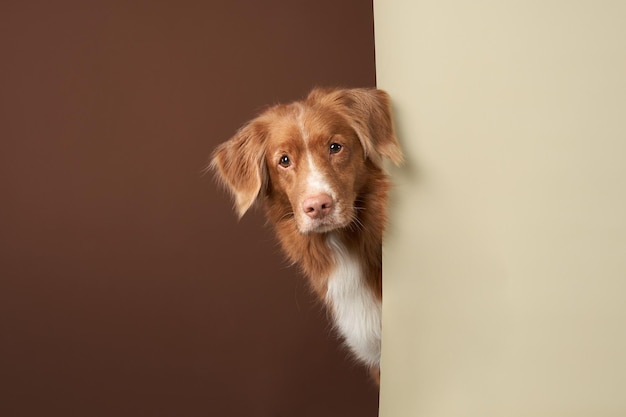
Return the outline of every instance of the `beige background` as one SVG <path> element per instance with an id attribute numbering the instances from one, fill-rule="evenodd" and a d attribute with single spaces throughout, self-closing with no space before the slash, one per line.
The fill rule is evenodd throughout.
<path id="1" fill-rule="evenodd" d="M 401 169 L 392 169 L 396 184 L 390 226 L 384 250 L 385 275 L 383 369 L 380 416 L 626 416 L 626 1 L 390 1 L 374 2 L 378 85 L 393 97 L 399 134 L 409 162 Z"/>

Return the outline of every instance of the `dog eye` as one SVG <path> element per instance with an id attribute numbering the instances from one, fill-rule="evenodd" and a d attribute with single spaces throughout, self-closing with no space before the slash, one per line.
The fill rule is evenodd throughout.
<path id="1" fill-rule="evenodd" d="M 337 143 L 332 143 L 329 148 L 331 154 L 337 153 L 342 149 L 342 145 L 341 145 Z"/>
<path id="2" fill-rule="evenodd" d="M 291 165 L 291 162 L 288 156 L 286 155 L 282 155 L 279 161 L 279 165 L 285 168 Z"/>

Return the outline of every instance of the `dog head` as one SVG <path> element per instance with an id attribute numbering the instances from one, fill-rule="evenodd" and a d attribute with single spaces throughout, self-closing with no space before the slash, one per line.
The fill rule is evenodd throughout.
<path id="1" fill-rule="evenodd" d="M 368 178 L 366 174 L 368 169 L 381 169 L 382 158 L 386 157 L 397 164 L 401 163 L 402 155 L 394 133 L 388 94 L 378 89 L 314 89 L 306 99 L 286 105 L 277 105 L 268 109 L 245 125 L 229 140 L 215 150 L 211 164 L 218 178 L 234 196 L 236 210 L 240 218 L 259 199 L 268 198 L 287 208 L 286 216 L 292 216 L 300 233 L 320 233 L 347 226 L 355 217 L 355 200 Z"/>

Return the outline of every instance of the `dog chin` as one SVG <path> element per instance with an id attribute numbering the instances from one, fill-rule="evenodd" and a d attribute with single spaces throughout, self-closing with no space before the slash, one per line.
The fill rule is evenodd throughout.
<path id="1" fill-rule="evenodd" d="M 309 234 L 316 233 L 321 234 L 330 232 L 344 227 L 348 224 L 344 224 L 344 222 L 327 221 L 323 222 L 311 222 L 304 224 L 298 223 L 297 226 L 301 234 Z"/>

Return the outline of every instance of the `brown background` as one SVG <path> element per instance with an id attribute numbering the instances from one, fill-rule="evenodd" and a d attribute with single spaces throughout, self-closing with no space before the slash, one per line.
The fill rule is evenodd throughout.
<path id="1" fill-rule="evenodd" d="M 71 1 L 3 1 L 0 5 L 0 383 L 0 416 L 376 416 L 378 391 L 333 339 L 324 313 L 311 297 L 301 276 L 286 264 L 259 213 L 253 213 L 237 223 L 228 199 L 201 170 L 213 149 L 266 104 L 300 98 L 314 85 L 370 86 L 375 84 L 372 2 L 323 0 L 313 1 Z"/>

